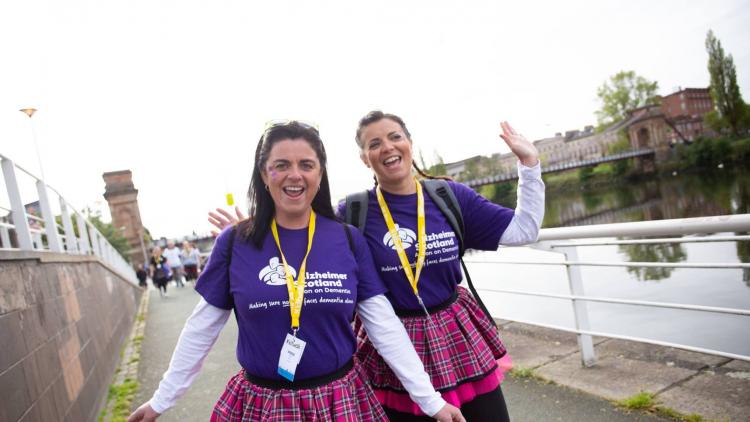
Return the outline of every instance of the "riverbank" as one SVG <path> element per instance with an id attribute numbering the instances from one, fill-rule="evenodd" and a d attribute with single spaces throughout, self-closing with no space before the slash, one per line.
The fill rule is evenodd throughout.
<path id="1" fill-rule="evenodd" d="M 616 187 L 640 183 L 657 177 L 670 177 L 677 173 L 691 173 L 695 174 L 723 170 L 743 169 L 750 165 L 750 138 L 743 138 L 735 140 L 700 138 L 688 145 L 680 144 L 671 150 L 671 158 L 659 163 L 654 172 L 642 173 L 636 171 L 631 160 L 600 164 L 594 167 L 587 167 L 543 175 L 547 193 L 559 193 L 587 191 L 596 191 L 605 187 Z M 496 203 L 508 203 L 515 202 L 517 181 L 483 186 L 477 189 L 482 195 Z"/>
<path id="2" fill-rule="evenodd" d="M 575 334 L 507 321 L 497 320 L 501 336 L 509 351 L 514 364 L 513 373 L 515 377 L 536 379 L 568 387 L 609 400 L 624 409 L 630 408 L 651 413 L 674 420 L 693 421 L 744 421 L 750 414 L 750 363 L 726 358 L 641 343 L 602 338 L 594 338 L 597 361 L 593 367 L 583 368 Z"/>

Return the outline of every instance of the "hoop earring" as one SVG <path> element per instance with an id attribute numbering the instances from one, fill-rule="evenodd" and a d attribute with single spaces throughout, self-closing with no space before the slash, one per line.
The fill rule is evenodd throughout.
<path id="1" fill-rule="evenodd" d="M 268 191 L 269 191 L 269 187 L 266 183 L 264 186 L 265 186 L 265 190 Z"/>

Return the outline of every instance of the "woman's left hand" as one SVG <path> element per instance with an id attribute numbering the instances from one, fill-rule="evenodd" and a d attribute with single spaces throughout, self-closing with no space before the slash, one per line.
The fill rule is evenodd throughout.
<path id="1" fill-rule="evenodd" d="M 452 405 L 448 403 L 446 403 L 439 412 L 432 416 L 435 419 L 440 422 L 466 422 L 466 421 L 459 409 Z"/>
<path id="2" fill-rule="evenodd" d="M 510 148 L 512 152 L 524 166 L 531 167 L 535 166 L 539 161 L 539 153 L 535 146 L 522 135 L 518 134 L 509 124 L 506 120 L 500 123 L 502 132 L 499 136 L 503 139 Z"/>

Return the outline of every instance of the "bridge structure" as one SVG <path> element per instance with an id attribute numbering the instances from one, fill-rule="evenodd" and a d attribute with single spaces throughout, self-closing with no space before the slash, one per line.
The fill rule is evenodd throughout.
<path id="1" fill-rule="evenodd" d="M 542 167 L 542 173 L 545 174 L 565 171 L 579 168 L 595 166 L 600 164 L 636 158 L 645 159 L 653 158 L 656 151 L 651 148 L 643 148 L 615 154 L 607 155 L 591 159 L 570 161 Z M 476 179 L 464 182 L 467 185 L 474 188 L 486 185 L 515 180 L 519 177 L 515 171 Z"/>
<path id="2" fill-rule="evenodd" d="M 0 421 L 66 420 L 95 421 L 106 404 L 107 394 L 118 365 L 142 362 L 134 377 L 143 381 L 132 406 L 151 394 L 165 366 L 185 318 L 174 318 L 179 311 L 188 314 L 197 297 L 191 289 L 182 289 L 179 294 L 162 299 L 157 295 L 148 303 L 150 292 L 138 286 L 131 267 L 89 222 L 44 181 L 24 170 L 2 155 L 3 180 L 10 202 L 0 223 L 0 349 Z M 611 245 L 703 244 L 750 241 L 750 214 L 543 229 L 534 250 L 555 255 L 556 259 L 513 259 L 505 247 L 494 253 L 470 254 L 466 259 L 482 296 L 502 295 L 536 300 L 534 307 L 543 307 L 551 301 L 567 302 L 571 324 L 553 323 L 525 318 L 490 307 L 516 362 L 539 376 L 614 401 L 647 391 L 675 411 L 718 419 L 741 418 L 750 413 L 750 347 L 739 351 L 703 346 L 647 335 L 625 334 L 604 327 L 588 309 L 598 304 L 613 304 L 622 314 L 645 308 L 703 314 L 708 322 L 716 315 L 750 318 L 750 306 L 719 306 L 643 298 L 612 297 L 584 292 L 584 268 L 610 267 L 698 269 L 708 271 L 704 283 L 712 283 L 710 271 L 740 270 L 750 273 L 750 263 L 733 261 L 629 262 L 578 258 L 583 250 Z M 506 387 L 510 398 L 529 407 L 512 409 L 515 420 L 663 420 L 642 414 L 625 415 L 605 401 L 592 401 L 593 416 L 581 416 L 592 396 L 533 388 L 541 397 L 527 397 L 531 384 L 510 380 Z M 196 393 L 203 401 L 187 400 L 160 420 L 204 420 L 214 397 L 205 400 L 207 388 L 219 394 L 226 382 L 226 366 L 234 354 L 233 336 L 217 362 L 206 362 L 207 384 Z M 568 291 L 529 288 L 515 290 L 484 279 L 483 273 L 502 274 L 508 266 L 560 268 L 563 273 L 543 282 L 565 286 Z M 550 405 L 544 417 L 534 413 L 547 406 L 541 398 L 559 394 L 568 398 L 565 406 Z M 144 347 L 142 358 L 128 354 L 121 361 L 120 352 L 129 340 Z M 23 188 L 15 176 L 20 172 L 31 178 L 34 189 Z M 139 305 L 147 307 L 151 316 L 137 317 Z M 646 156 L 654 152 L 642 151 L 618 159 Z M 136 336 L 130 329 L 140 323 L 147 325 Z M 49 190 L 57 195 L 57 201 L 49 201 Z M 561 339 L 557 333 L 565 333 L 572 341 Z M 718 323 L 713 329 L 719 331 L 728 329 Z M 604 417 L 603 408 L 614 409 Z M 34 211 L 26 205 L 38 202 Z M 632 355 L 640 356 L 639 360 L 629 361 Z M 27 200 L 35 191 L 36 201 Z M 616 378 L 617 390 L 610 386 Z"/>

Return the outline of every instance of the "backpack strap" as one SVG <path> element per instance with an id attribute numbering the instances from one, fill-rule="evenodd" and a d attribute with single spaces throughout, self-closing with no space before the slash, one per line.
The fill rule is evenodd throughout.
<path id="1" fill-rule="evenodd" d="M 463 257 L 465 250 L 463 241 L 465 229 L 463 217 L 460 210 L 460 206 L 452 190 L 446 181 L 441 179 L 426 179 L 421 182 L 425 190 L 447 219 L 449 224 L 455 233 L 459 244 L 459 257 L 470 291 L 492 325 L 495 326 L 494 321 L 474 286 Z"/>
<path id="2" fill-rule="evenodd" d="M 458 202 L 452 190 L 446 181 L 441 179 L 425 179 L 421 182 L 430 197 L 440 210 L 447 220 L 457 237 L 459 245 L 459 257 L 463 256 L 465 250 L 463 244 L 464 230 L 465 232 L 464 222 Z"/>
<path id="3" fill-rule="evenodd" d="M 355 250 L 351 231 L 349 224 L 345 223 L 342 223 L 344 230 L 346 234 L 350 250 L 355 257 L 356 260 L 356 255 L 354 255 Z"/>
<path id="4" fill-rule="evenodd" d="M 345 218 L 345 222 L 359 229 L 363 234 L 366 220 L 369 196 L 369 192 L 367 190 L 351 194 L 346 196 Z"/>

